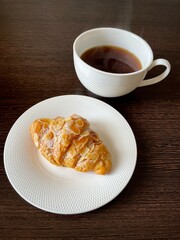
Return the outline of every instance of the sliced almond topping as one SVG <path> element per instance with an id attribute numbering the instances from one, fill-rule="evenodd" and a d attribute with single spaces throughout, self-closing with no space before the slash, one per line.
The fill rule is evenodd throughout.
<path id="1" fill-rule="evenodd" d="M 86 131 L 83 131 L 79 137 L 79 139 L 84 138 L 82 137 L 86 137 L 90 135 L 90 132 L 88 130 L 84 130 Z"/>
<path id="2" fill-rule="evenodd" d="M 83 119 L 77 119 L 75 122 L 78 127 L 83 127 L 84 125 L 83 121 L 81 120 Z"/>
<path id="3" fill-rule="evenodd" d="M 80 133 L 80 129 L 74 124 L 73 124 L 69 126 L 69 128 L 75 135 L 79 135 Z"/>
<path id="4" fill-rule="evenodd" d="M 68 158 L 72 158 L 77 154 L 76 150 L 73 145 L 68 149 L 68 150 L 67 154 L 65 158 L 67 157 Z"/>
<path id="5" fill-rule="evenodd" d="M 90 149 L 88 147 L 84 147 L 86 148 L 80 150 L 80 155 L 84 157 L 89 153 Z M 82 160 L 82 159 L 81 158 L 81 160 Z"/>

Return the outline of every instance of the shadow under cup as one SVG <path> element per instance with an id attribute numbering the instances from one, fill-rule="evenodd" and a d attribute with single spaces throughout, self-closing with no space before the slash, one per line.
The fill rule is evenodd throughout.
<path id="1" fill-rule="evenodd" d="M 111 28 L 97 28 L 85 32 L 78 36 L 75 40 L 73 46 L 73 52 L 74 66 L 78 77 L 81 83 L 90 91 L 98 95 L 106 97 L 115 97 L 124 95 L 132 91 L 139 86 L 140 86 L 147 72 L 151 66 L 153 61 L 153 53 L 150 47 L 147 42 L 138 36 L 133 33 L 121 29 Z M 99 70 L 90 66 L 81 59 L 81 55 L 86 51 L 91 48 L 99 46 L 104 46 L 109 45 L 118 47 L 123 48 L 134 54 L 140 61 L 142 66 L 140 70 L 130 73 L 111 73 Z"/>

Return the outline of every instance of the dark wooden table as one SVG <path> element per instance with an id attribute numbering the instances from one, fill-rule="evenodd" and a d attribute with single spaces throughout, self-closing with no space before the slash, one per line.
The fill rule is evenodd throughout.
<path id="1" fill-rule="evenodd" d="M 180 198 L 179 187 L 180 173 L 179 169 L 180 165 L 180 70 L 180 36 L 179 32 L 180 20 L 179 16 L 180 4 L 178 0 L 137 1 L 81 0 L 74 1 L 70 0 L 39 0 L 35 1 L 31 0 L 1 0 L 0 5 L 0 114 L 1 119 L 0 124 L 0 239 L 121 239 L 180 239 Z M 4 144 L 8 133 L 13 124 L 22 113 L 33 105 L 45 99 L 55 96 L 67 94 L 77 94 L 89 96 L 99 99 L 109 104 L 116 109 L 127 119 L 136 137 L 138 150 L 137 165 L 133 177 L 125 189 L 112 201 L 106 205 L 94 211 L 82 214 L 72 215 L 61 215 L 49 213 L 36 208 L 25 201 L 18 195 L 9 182 L 4 169 L 3 156 Z M 75 38 L 82 32 L 88 29 L 105 26 L 122 28 L 133 32 L 143 37 L 151 46 L 154 52 L 154 58 L 164 58 L 169 60 L 172 66 L 171 74 L 161 83 L 151 86 L 137 89 L 133 92 L 123 97 L 113 98 L 102 98 L 91 93 L 80 84 L 74 70 L 72 55 L 72 45 Z M 159 74 L 163 69 L 157 68 L 148 75 L 153 76 Z"/>

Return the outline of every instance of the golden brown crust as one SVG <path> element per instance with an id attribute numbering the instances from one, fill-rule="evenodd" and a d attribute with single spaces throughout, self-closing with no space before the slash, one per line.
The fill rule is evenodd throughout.
<path id="1" fill-rule="evenodd" d="M 44 157 L 52 163 L 58 165 L 73 168 L 78 171 L 86 172 L 89 171 L 93 171 L 98 174 L 104 174 L 108 173 L 111 169 L 111 158 L 110 154 L 96 133 L 90 129 L 89 122 L 84 118 L 78 115 L 74 114 L 67 118 L 57 117 L 54 119 L 50 119 L 46 118 L 38 119 L 33 122 L 30 127 L 30 132 L 35 145 L 39 150 Z"/>

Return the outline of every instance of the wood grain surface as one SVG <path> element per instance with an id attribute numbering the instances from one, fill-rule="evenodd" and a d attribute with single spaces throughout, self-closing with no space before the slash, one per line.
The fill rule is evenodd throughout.
<path id="1" fill-rule="evenodd" d="M 180 55 L 180 20 L 179 16 L 180 4 L 178 0 L 165 0 L 149 1 L 137 0 L 131 1 L 115 0 L 111 1 L 107 0 L 76 0 L 35 0 L 0 0 L 0 7 L 0 141 L 0 239 L 92 239 L 96 240 L 105 239 L 111 240 L 120 239 L 180 239 L 180 195 L 179 191 L 180 169 Z M 138 151 L 137 165 L 133 177 L 125 189 L 112 201 L 106 205 L 92 212 L 74 215 L 61 215 L 49 213 L 38 209 L 23 200 L 12 187 L 7 178 L 4 167 L 3 158 L 4 144 L 8 133 L 13 124 L 22 113 L 33 105 L 45 99 L 55 96 L 68 94 L 77 94 L 89 96 L 102 100 L 118 110 L 126 119 L 132 128 L 136 138 Z M 137 89 L 124 97 L 112 98 L 104 98 L 96 96 L 84 88 L 79 81 L 74 70 L 72 54 L 72 45 L 75 38 L 84 31 L 93 28 L 105 26 L 121 28 L 132 31 L 145 39 L 152 47 L 154 54 L 154 58 L 164 58 L 169 60 L 172 66 L 170 75 L 162 82 L 152 86 Z M 147 75 L 151 77 L 160 73 L 163 68 L 156 68 Z"/>

